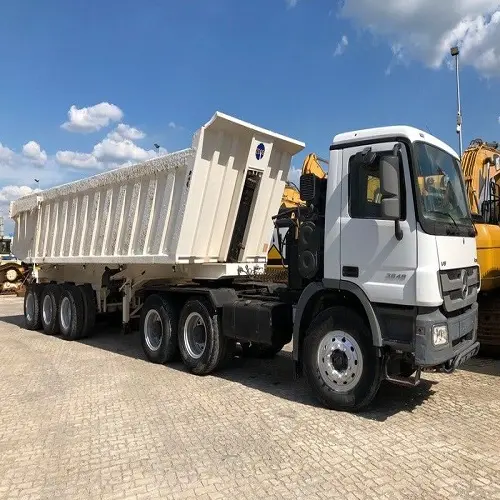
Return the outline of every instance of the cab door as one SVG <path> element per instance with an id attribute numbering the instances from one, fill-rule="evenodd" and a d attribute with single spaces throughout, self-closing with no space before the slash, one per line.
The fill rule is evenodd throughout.
<path id="1" fill-rule="evenodd" d="M 371 166 L 364 165 L 355 155 L 370 147 L 373 153 L 392 155 L 396 141 L 343 149 L 342 158 L 342 187 L 341 191 L 342 203 L 340 226 L 341 243 L 340 247 L 340 278 L 357 284 L 365 293 L 371 302 L 414 305 L 416 292 L 417 242 L 416 223 L 409 170 L 408 153 L 406 146 L 401 143 L 399 153 L 401 213 L 400 225 L 403 235 L 402 239 L 398 240 L 395 235 L 395 221 L 384 219 L 381 214 L 380 177 L 380 161 L 375 161 Z"/>

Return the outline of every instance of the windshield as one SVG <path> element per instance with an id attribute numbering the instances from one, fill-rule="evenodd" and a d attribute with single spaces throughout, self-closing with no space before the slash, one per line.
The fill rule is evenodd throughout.
<path id="1" fill-rule="evenodd" d="M 463 182 L 462 182 L 460 165 L 454 157 L 440 149 L 429 144 L 418 142 L 414 144 L 416 164 L 416 170 L 420 209 L 423 218 L 421 222 L 425 231 L 435 234 L 445 234 L 475 235 L 469 210 Z"/>

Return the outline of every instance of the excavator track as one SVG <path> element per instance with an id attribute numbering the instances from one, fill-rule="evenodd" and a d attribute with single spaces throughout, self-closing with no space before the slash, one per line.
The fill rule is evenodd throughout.
<path id="1" fill-rule="evenodd" d="M 478 339 L 481 344 L 481 350 L 490 352 L 492 350 L 500 352 L 500 294 L 496 293 L 490 293 L 488 294 L 480 295 L 478 298 L 479 311 L 478 318 Z"/>

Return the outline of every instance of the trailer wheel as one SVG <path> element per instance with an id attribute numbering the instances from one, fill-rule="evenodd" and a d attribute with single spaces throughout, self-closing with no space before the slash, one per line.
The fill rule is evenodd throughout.
<path id="1" fill-rule="evenodd" d="M 84 301 L 80 287 L 70 284 L 66 284 L 61 287 L 61 291 L 59 307 L 59 324 L 61 337 L 66 340 L 77 340 L 81 338 L 84 326 L 84 318 L 85 314 L 84 307 Z"/>
<path id="2" fill-rule="evenodd" d="M 141 310 L 140 329 L 141 342 L 145 354 L 151 362 L 162 364 L 167 363 L 173 360 L 177 353 L 177 313 L 175 308 L 170 302 L 160 295 L 154 294 L 147 298 Z"/>
<path id="3" fill-rule="evenodd" d="M 209 302 L 203 299 L 192 299 L 187 302 L 181 312 L 179 323 L 179 348 L 182 359 L 186 367 L 193 373 L 199 375 L 207 375 L 223 364 L 230 354 L 232 344 L 223 336 L 220 328 L 218 315 Z"/>
<path id="4" fill-rule="evenodd" d="M 44 288 L 41 297 L 41 322 L 44 333 L 51 335 L 55 335 L 59 333 L 59 317 L 58 319 L 60 298 L 61 292 L 60 287 L 54 284 L 47 284 Z"/>
<path id="5" fill-rule="evenodd" d="M 95 294 L 94 290 L 90 284 L 78 285 L 81 292 L 83 300 L 84 308 L 84 325 L 82 331 L 81 338 L 88 337 L 95 325 L 97 312 L 97 308 Z"/>
<path id="6" fill-rule="evenodd" d="M 41 317 L 41 294 L 43 289 L 43 285 L 38 283 L 31 283 L 27 288 L 24 299 L 24 313 L 26 328 L 29 330 L 38 330 L 42 328 Z"/>
<path id="7" fill-rule="evenodd" d="M 255 343 L 242 342 L 240 343 L 242 350 L 243 356 L 248 357 L 262 359 L 269 359 L 275 356 L 283 349 L 284 345 L 270 345 Z"/>
<path id="8" fill-rule="evenodd" d="M 330 409 L 355 412 L 367 406 L 375 396 L 381 383 L 381 359 L 372 343 L 370 331 L 360 317 L 349 308 L 340 306 L 336 306 L 323 311 L 314 321 L 307 332 L 304 342 L 304 370 L 309 384 L 314 394 L 321 403 Z"/>

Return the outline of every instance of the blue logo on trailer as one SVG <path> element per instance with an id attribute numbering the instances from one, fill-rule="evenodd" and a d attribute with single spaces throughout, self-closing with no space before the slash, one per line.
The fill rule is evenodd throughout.
<path id="1" fill-rule="evenodd" d="M 257 147 L 255 153 L 257 161 L 258 160 L 262 159 L 265 153 L 265 148 L 264 144 L 260 143 Z"/>

